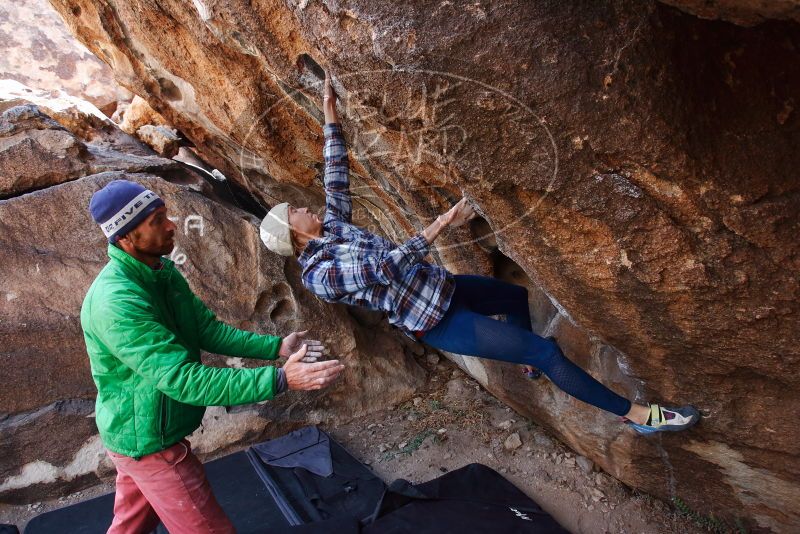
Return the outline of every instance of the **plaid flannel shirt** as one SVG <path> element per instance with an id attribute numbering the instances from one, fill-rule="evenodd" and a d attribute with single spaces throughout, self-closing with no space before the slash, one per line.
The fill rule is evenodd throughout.
<path id="1" fill-rule="evenodd" d="M 352 203 L 349 188 L 349 162 L 340 124 L 326 124 L 324 128 L 325 144 L 323 152 L 325 165 L 324 180 L 326 195 L 326 211 L 323 223 L 323 237 L 310 241 L 298 259 L 302 269 L 302 281 L 305 287 L 325 301 L 343 303 L 386 312 L 390 323 L 397 326 L 407 334 L 429 330 L 437 324 L 448 308 L 455 284 L 452 275 L 443 268 L 423 261 L 429 252 L 429 245 L 422 234 L 418 234 L 399 245 L 351 224 Z"/>

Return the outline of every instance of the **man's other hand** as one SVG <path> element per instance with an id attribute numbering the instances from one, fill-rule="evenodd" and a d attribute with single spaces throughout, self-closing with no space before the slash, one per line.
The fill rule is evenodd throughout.
<path id="1" fill-rule="evenodd" d="M 337 360 L 330 360 L 313 363 L 304 363 L 303 360 L 306 356 L 307 346 L 303 345 L 298 351 L 290 355 L 283 367 L 287 382 L 287 386 L 289 390 L 317 390 L 327 386 L 336 379 L 344 368 Z"/>
<path id="2" fill-rule="evenodd" d="M 325 353 L 325 348 L 322 342 L 305 338 L 309 330 L 304 331 L 294 332 L 284 338 L 283 339 L 278 353 L 280 357 L 287 357 L 296 352 L 305 344 L 307 347 L 307 352 L 304 361 L 306 363 L 312 363 L 317 361 Z"/>

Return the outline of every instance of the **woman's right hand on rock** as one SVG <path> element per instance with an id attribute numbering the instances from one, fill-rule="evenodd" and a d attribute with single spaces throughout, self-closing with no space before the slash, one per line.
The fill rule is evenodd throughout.
<path id="1" fill-rule="evenodd" d="M 421 233 L 430 245 L 434 241 L 447 226 L 452 226 L 456 227 L 462 225 L 469 220 L 475 217 L 476 215 L 473 209 L 467 202 L 467 198 L 462 198 L 458 203 L 445 213 L 441 215 Z"/>
<path id="2" fill-rule="evenodd" d="M 467 197 L 464 197 L 447 212 L 439 217 L 440 222 L 444 225 L 448 226 L 457 227 L 462 225 L 476 216 L 473 208 L 467 201 Z"/>

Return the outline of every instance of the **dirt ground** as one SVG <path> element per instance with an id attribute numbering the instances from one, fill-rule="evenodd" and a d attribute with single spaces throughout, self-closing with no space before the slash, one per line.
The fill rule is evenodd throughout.
<path id="1" fill-rule="evenodd" d="M 598 472 L 589 460 L 575 454 L 533 422 L 523 418 L 498 401 L 449 361 L 430 354 L 419 362 L 429 370 L 427 383 L 413 400 L 337 427 L 321 426 L 388 483 L 401 477 L 418 484 L 473 462 L 479 462 L 496 470 L 537 502 L 570 532 L 584 534 L 687 534 L 708 532 L 659 500 L 632 490 L 606 474 Z M 105 484 L 55 500 L 23 506 L 0 505 L 0 523 L 15 523 L 22 529 L 29 519 L 46 511 L 113 491 L 113 480 Z"/>
<path id="2" fill-rule="evenodd" d="M 430 354 L 422 364 L 430 371 L 426 387 L 411 401 L 339 427 L 325 429 L 365 464 L 388 483 L 400 477 L 418 484 L 473 462 L 481 463 L 495 469 L 538 503 L 564 527 L 574 534 L 687 534 L 708 532 L 658 499 L 632 490 L 617 480 L 601 472 L 587 458 L 577 455 L 533 422 L 512 411 L 491 395 L 448 360 Z"/>

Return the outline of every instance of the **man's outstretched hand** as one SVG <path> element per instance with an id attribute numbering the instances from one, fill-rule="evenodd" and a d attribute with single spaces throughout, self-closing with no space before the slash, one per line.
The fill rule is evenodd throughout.
<path id="1" fill-rule="evenodd" d="M 315 362 L 323 355 L 325 348 L 321 341 L 306 339 L 308 330 L 291 333 L 282 340 L 278 355 L 281 357 L 287 357 L 300 350 L 304 343 L 307 347 L 307 351 L 304 362 L 309 363 Z"/>
<path id="2" fill-rule="evenodd" d="M 326 387 L 336 379 L 344 368 L 337 360 L 329 360 L 313 363 L 304 363 L 303 361 L 306 356 L 307 346 L 303 345 L 298 351 L 290 355 L 283 368 L 287 382 L 287 386 L 289 390 L 317 390 Z"/>

